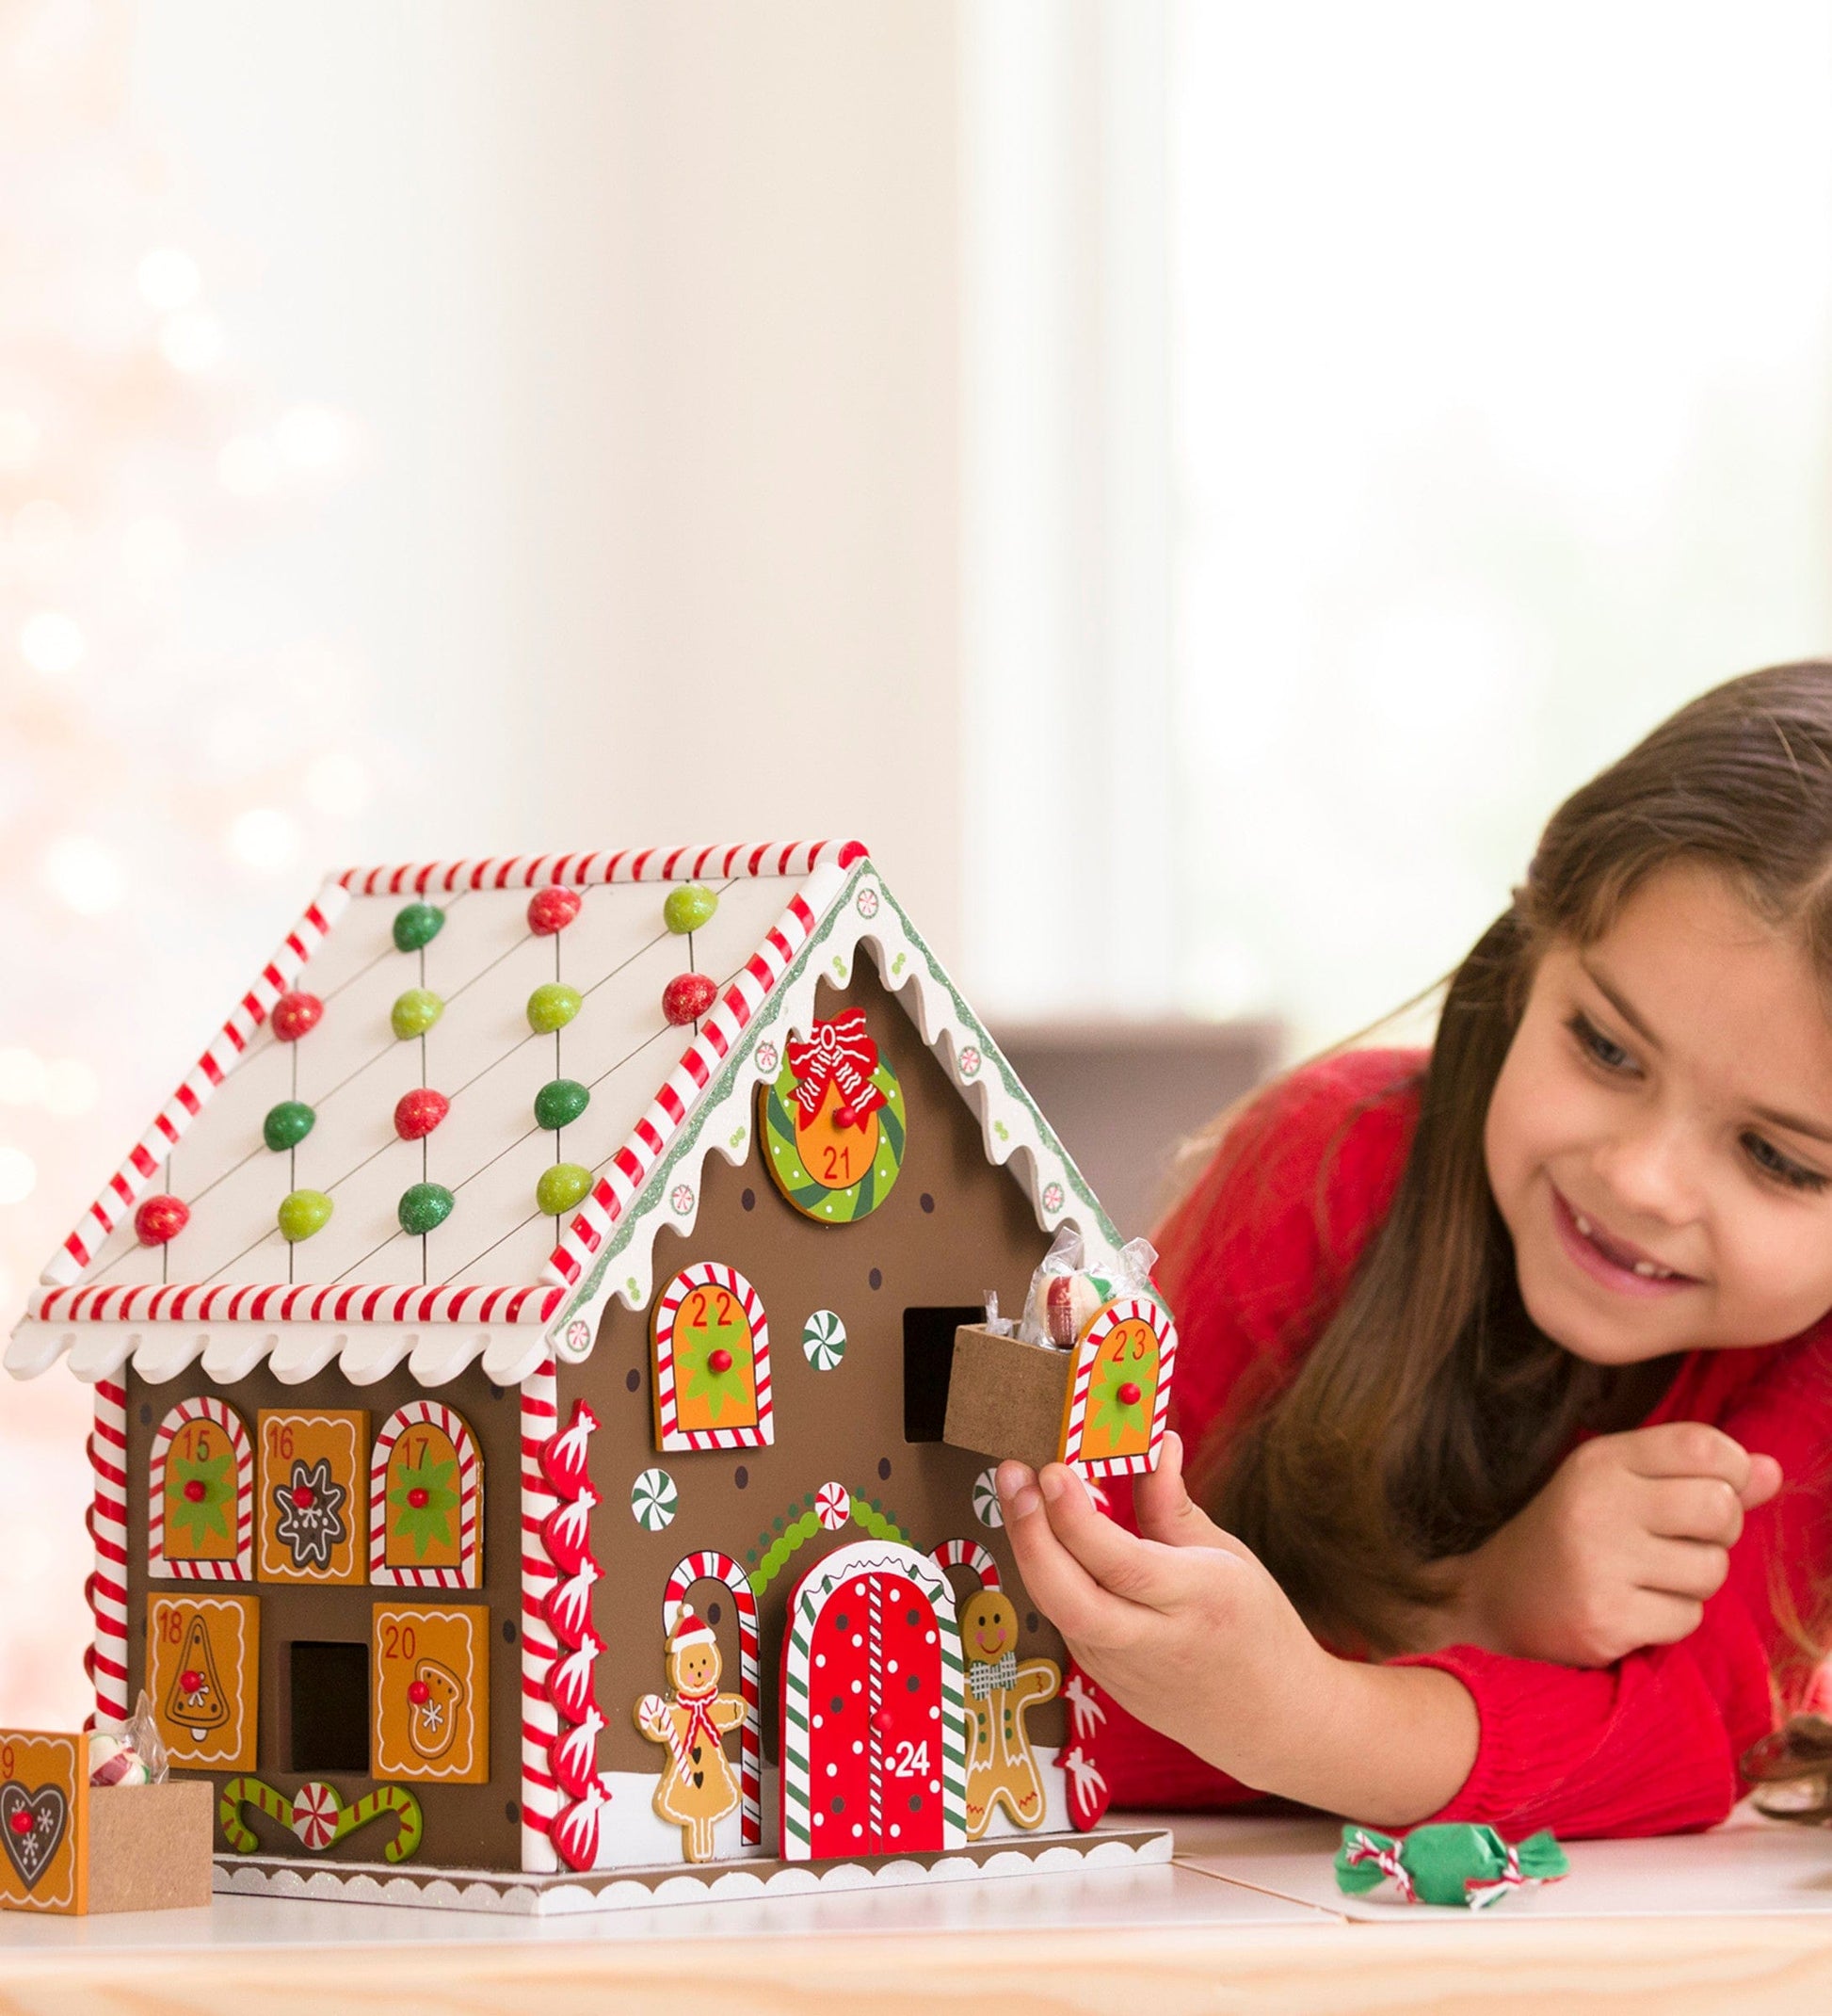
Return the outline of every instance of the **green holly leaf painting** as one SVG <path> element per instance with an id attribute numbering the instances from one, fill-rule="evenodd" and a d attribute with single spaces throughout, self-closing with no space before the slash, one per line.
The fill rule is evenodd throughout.
<path id="1" fill-rule="evenodd" d="M 228 1517 L 234 1488 L 230 1477 L 231 1453 L 226 1447 L 215 1458 L 188 1459 L 175 1456 L 168 1464 L 166 1487 L 166 1523 L 168 1530 L 185 1529 L 189 1549 L 200 1553 L 211 1538 L 227 1540 L 230 1537 Z M 201 1493 L 186 1491 L 190 1485 L 202 1485 Z"/>
<path id="2" fill-rule="evenodd" d="M 459 1502 L 451 1481 L 457 1467 L 454 1460 L 437 1461 L 428 1459 L 416 1465 L 409 1461 L 397 1471 L 397 1481 L 388 1490 L 392 1536 L 413 1546 L 416 1558 L 423 1559 L 430 1546 L 449 1547 L 454 1543 L 451 1516 Z"/>
<path id="3" fill-rule="evenodd" d="M 677 1374 L 684 1368 L 683 1396 L 700 1400 L 712 1424 L 718 1427 L 729 1406 L 747 1416 L 754 1414 L 752 1354 L 752 1338 L 741 1314 L 724 1325 L 712 1324 L 677 1340 L 687 1363 L 683 1369 L 677 1358 Z M 712 1360 L 721 1352 L 730 1359 L 722 1369 L 715 1369 Z"/>

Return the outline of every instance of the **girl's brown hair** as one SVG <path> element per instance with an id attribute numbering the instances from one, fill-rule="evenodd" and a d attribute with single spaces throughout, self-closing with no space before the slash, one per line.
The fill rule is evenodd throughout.
<path id="1" fill-rule="evenodd" d="M 1196 1465 L 1200 1492 L 1218 1520 L 1253 1548 L 1319 1633 L 1381 1653 L 1402 1647 L 1405 1615 L 1440 1596 L 1430 1564 L 1475 1547 L 1523 1508 L 1551 1476 L 1581 1427 L 1627 1427 L 1646 1411 L 1647 1368 L 1595 1366 L 1560 1347 L 1533 1326 L 1518 1294 L 1510 1240 L 1488 1190 L 1483 1143 L 1487 1106 L 1543 949 L 1556 940 L 1588 945 L 1607 929 L 1626 898 L 1657 871 L 1679 863 L 1719 871 L 1765 922 L 1799 936 L 1832 994 L 1832 664 L 1810 662 L 1767 669 L 1724 685 L 1687 705 L 1563 804 L 1550 821 L 1520 888 L 1452 976 L 1422 1084 L 1416 1132 L 1392 1205 L 1331 1319 L 1290 1382 L 1224 1420 Z"/>

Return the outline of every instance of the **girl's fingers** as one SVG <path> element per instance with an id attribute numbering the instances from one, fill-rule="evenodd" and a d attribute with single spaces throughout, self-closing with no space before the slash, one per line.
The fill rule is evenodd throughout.
<path id="1" fill-rule="evenodd" d="M 1026 1466 L 1009 1462 L 1000 1466 L 997 1478 L 1008 1538 L 1026 1590 L 1068 1639 L 1092 1645 L 1117 1645 L 1128 1642 L 1138 1616 L 1137 1608 L 1103 1589 L 1066 1547 L 1043 1511 L 1043 1501 L 1037 1485 Z"/>
<path id="2" fill-rule="evenodd" d="M 1744 1510 L 1737 1491 L 1726 1480 L 1717 1476 L 1685 1476 L 1647 1479 L 1643 1486 L 1645 1524 L 1650 1533 L 1678 1540 L 1707 1541 L 1722 1547 L 1733 1546 L 1742 1535 Z"/>
<path id="3" fill-rule="evenodd" d="M 1757 1451 L 1750 1456 L 1751 1475 L 1741 1495 L 1744 1511 L 1752 1510 L 1768 1502 L 1777 1494 L 1784 1480 L 1782 1466 L 1774 1456 Z"/>
<path id="4" fill-rule="evenodd" d="M 1624 1433 L 1619 1439 L 1630 1468 L 1644 1476 L 1653 1478 L 1720 1478 L 1741 1497 L 1750 1480 L 1752 1459 L 1744 1446 L 1720 1428 L 1696 1421 L 1668 1423 Z"/>
<path id="5" fill-rule="evenodd" d="M 1728 1553 L 1725 1547 L 1699 1540 L 1653 1537 L 1648 1540 L 1649 1554 L 1635 1576 L 1640 1589 L 1652 1594 L 1676 1596 L 1700 1603 L 1714 1595 L 1728 1577 Z"/>
<path id="6" fill-rule="evenodd" d="M 1190 1557 L 1154 1541 L 1134 1536 L 1098 1511 L 1080 1476 L 1063 1464 L 1046 1465 L 1037 1481 L 1050 1524 L 1060 1542 L 1099 1585 L 1125 1602 L 1157 1610 L 1169 1608 L 1187 1598 L 1191 1586 L 1186 1565 Z"/>
<path id="7" fill-rule="evenodd" d="M 1678 1643 L 1696 1630 L 1702 1619 L 1703 1603 L 1673 1594 L 1639 1589 L 1627 1615 L 1635 1650 L 1647 1646 Z"/>
<path id="8" fill-rule="evenodd" d="M 1182 1447 L 1181 1437 L 1173 1431 L 1165 1434 L 1158 1468 L 1138 1477 L 1134 1489 L 1134 1508 L 1140 1530 L 1146 1537 L 1170 1546 L 1216 1548 L 1242 1556 L 1247 1552 L 1241 1543 L 1215 1524 L 1190 1496 L 1182 1476 Z"/>

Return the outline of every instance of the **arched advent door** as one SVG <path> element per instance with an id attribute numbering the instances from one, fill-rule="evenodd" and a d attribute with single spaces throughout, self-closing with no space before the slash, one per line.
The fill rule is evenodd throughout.
<path id="1" fill-rule="evenodd" d="M 782 1857 L 806 1860 L 940 1850 L 965 1843 L 965 1720 L 963 1669 L 951 1593 L 934 1561 L 906 1546 L 874 1540 L 839 1549 L 811 1569 L 791 1596 L 784 1644 L 781 1698 Z"/>

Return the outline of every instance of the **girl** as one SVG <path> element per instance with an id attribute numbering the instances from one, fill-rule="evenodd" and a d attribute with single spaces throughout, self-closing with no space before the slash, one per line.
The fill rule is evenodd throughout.
<path id="1" fill-rule="evenodd" d="M 1180 1320 L 1178 1424 L 1197 1458 L 1188 1494 L 1178 1436 L 1134 1494 L 1135 1531 L 1100 1515 L 1072 1472 L 1004 1464 L 998 1480 L 1020 1571 L 1098 1689 L 1090 1748 L 1121 1803 L 1207 1807 L 1274 1793 L 1390 1829 L 1435 1818 L 1487 1821 L 1505 1832 L 1647 1833 L 1710 1826 L 1741 1796 L 1740 1759 L 1811 1685 L 1816 1592 L 1832 1554 L 1832 664 L 1756 672 L 1688 705 L 1555 813 L 1516 897 L 1452 976 L 1433 1050 L 1338 1053 L 1293 1073 L 1247 1108 L 1160 1235 L 1163 1286 Z"/>

